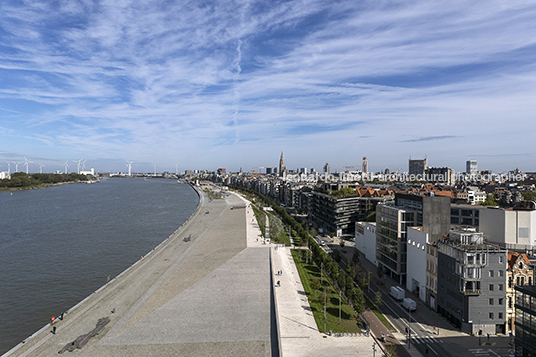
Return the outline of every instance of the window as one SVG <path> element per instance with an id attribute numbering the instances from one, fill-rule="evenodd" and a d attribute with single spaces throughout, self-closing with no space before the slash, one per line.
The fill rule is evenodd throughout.
<path id="1" fill-rule="evenodd" d="M 511 276 L 509 276 L 508 279 L 508 287 L 511 288 L 512 288 L 512 280 L 513 280 Z"/>
<path id="2" fill-rule="evenodd" d="M 491 298 L 489 300 L 489 305 L 494 305 L 494 300 L 495 299 Z"/>
<path id="3" fill-rule="evenodd" d="M 494 287 L 493 284 L 489 284 L 489 291 L 494 291 Z"/>
<path id="4" fill-rule="evenodd" d="M 503 305 L 504 299 L 503 298 L 499 298 L 498 300 L 498 304 L 501 305 Z"/>
<path id="5" fill-rule="evenodd" d="M 503 284 L 498 284 L 498 289 L 499 291 L 503 291 Z"/>
<path id="6" fill-rule="evenodd" d="M 504 275 L 504 271 L 503 270 L 499 270 L 498 272 L 498 276 L 501 277 L 505 276 Z"/>
<path id="7" fill-rule="evenodd" d="M 500 312 L 498 314 L 498 319 L 503 319 L 503 314 L 504 313 Z"/>
<path id="8" fill-rule="evenodd" d="M 532 285 L 532 277 L 529 276 L 528 279 L 528 285 Z"/>
<path id="9" fill-rule="evenodd" d="M 495 271 L 491 270 L 489 272 L 489 277 L 494 277 L 494 272 Z"/>
<path id="10" fill-rule="evenodd" d="M 499 263 L 503 263 L 503 256 L 499 256 Z"/>
<path id="11" fill-rule="evenodd" d="M 512 297 L 508 297 L 508 308 L 512 308 Z"/>
<path id="12" fill-rule="evenodd" d="M 491 312 L 489 314 L 489 319 L 492 320 L 494 319 L 494 314 L 495 313 Z"/>

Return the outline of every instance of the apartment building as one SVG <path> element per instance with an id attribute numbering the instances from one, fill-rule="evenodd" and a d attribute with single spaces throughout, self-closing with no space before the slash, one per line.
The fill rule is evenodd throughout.
<path id="1" fill-rule="evenodd" d="M 463 331 L 475 334 L 490 334 L 505 333 L 506 311 L 506 285 L 507 251 L 499 246 L 484 243 L 482 233 L 470 228 L 457 228 L 449 232 L 448 237 L 438 240 L 438 253 L 437 302 L 438 312 Z"/>
<path id="2" fill-rule="evenodd" d="M 422 227 L 421 232 L 428 235 L 428 241 L 436 241 L 450 230 L 450 198 L 441 196 L 396 193 L 394 203 L 379 204 L 376 210 L 376 228 L 377 259 L 382 268 L 392 277 L 399 280 L 401 285 L 406 283 L 407 269 L 407 233 L 409 227 Z M 421 268 L 424 272 L 424 263 Z M 419 285 L 424 287 L 425 283 Z"/>

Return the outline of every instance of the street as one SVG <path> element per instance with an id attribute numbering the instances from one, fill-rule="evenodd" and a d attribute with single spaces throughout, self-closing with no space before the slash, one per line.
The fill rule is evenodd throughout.
<path id="1" fill-rule="evenodd" d="M 399 284 L 388 277 L 381 284 L 376 272 L 376 267 L 361 255 L 359 261 L 362 272 L 370 271 L 371 280 L 370 287 L 370 292 L 364 289 L 366 296 L 373 302 L 378 289 L 381 293 L 383 302 L 379 309 L 385 315 L 398 331 L 398 339 L 407 349 L 410 344 L 410 350 L 417 349 L 423 356 L 444 357 L 456 356 L 467 357 L 508 357 L 513 347 L 510 338 L 506 336 L 491 336 L 488 340 L 487 336 L 471 336 L 456 329 L 441 316 L 429 308 L 421 301 L 406 291 L 406 296 L 411 297 L 418 303 L 417 311 L 409 313 L 396 301 L 388 293 L 390 287 Z M 354 242 L 345 241 L 345 247 L 340 247 L 338 238 L 334 238 L 333 242 L 328 243 L 325 248 L 328 253 L 333 250 L 339 250 L 341 257 L 340 267 L 345 268 L 348 260 L 352 258 L 355 250 Z M 411 331 L 411 338 L 408 344 L 408 332 Z"/>

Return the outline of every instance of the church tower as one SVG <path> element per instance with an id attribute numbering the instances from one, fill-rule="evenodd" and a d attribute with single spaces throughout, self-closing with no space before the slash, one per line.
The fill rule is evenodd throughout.
<path id="1" fill-rule="evenodd" d="M 284 170 L 285 172 L 285 167 L 283 155 L 283 152 L 281 152 L 281 155 L 279 165 L 279 175 L 282 176 L 283 176 Z"/>

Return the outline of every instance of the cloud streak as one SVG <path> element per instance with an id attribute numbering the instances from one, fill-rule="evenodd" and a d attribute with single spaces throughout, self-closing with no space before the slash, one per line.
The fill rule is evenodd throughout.
<path id="1" fill-rule="evenodd" d="M 466 151 L 482 155 L 500 154 L 500 146 L 528 140 L 536 125 L 528 119 L 536 109 L 536 22 L 536 6 L 529 2 L 476 1 L 469 4 L 460 1 L 416 2 L 337 1 L 332 3 L 305 0 L 288 2 L 144 1 L 97 2 L 89 0 L 53 2 L 34 0 L 22 3 L 8 2 L 0 3 L 0 127 L 0 142 L 11 143 L 14 137 L 30 138 L 16 144 L 21 156 L 39 155 L 35 141 L 40 141 L 53 160 L 63 158 L 67 150 L 77 157 L 90 157 L 108 163 L 110 159 L 127 157 L 156 163 L 161 167 L 180 161 L 192 168 L 224 166 L 236 169 L 242 165 L 257 166 L 276 165 L 280 150 L 296 154 L 296 166 L 320 166 L 328 160 L 341 165 L 349 163 L 351 158 L 339 158 L 344 151 L 355 157 L 368 156 L 371 167 L 398 166 L 408 155 L 426 153 L 435 166 L 462 166 Z M 429 145 L 435 141 L 474 136 L 473 144 L 461 143 L 447 157 L 442 149 Z M 407 152 L 393 149 L 401 142 L 408 144 Z M 508 161 L 488 162 L 503 170 Z M 495 127 L 505 121 L 510 124 L 499 133 Z M 364 146 L 351 145 L 357 137 Z M 527 157 L 526 166 L 536 164 Z"/>

